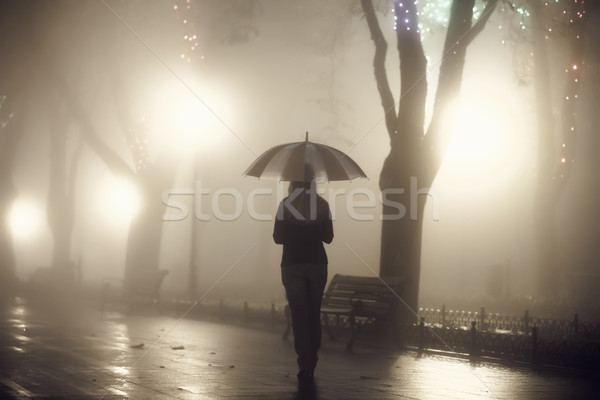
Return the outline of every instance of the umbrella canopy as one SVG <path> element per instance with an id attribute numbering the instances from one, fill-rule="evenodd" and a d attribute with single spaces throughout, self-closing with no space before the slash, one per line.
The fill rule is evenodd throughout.
<path id="1" fill-rule="evenodd" d="M 266 151 L 251 164 L 243 174 L 249 176 L 271 178 L 286 181 L 310 181 L 314 179 L 319 180 L 336 181 L 351 180 L 355 178 L 367 176 L 357 163 L 344 153 L 332 147 L 308 141 L 308 131 L 305 141 L 278 145 Z M 308 164 L 311 168 L 306 168 Z"/>

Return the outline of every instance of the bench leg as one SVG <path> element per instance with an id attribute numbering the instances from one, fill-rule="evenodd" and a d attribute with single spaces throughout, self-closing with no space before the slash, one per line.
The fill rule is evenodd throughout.
<path id="1" fill-rule="evenodd" d="M 349 352 L 352 352 L 353 345 L 355 340 L 356 328 L 356 321 L 354 317 L 354 315 L 350 315 L 349 318 L 349 322 L 351 330 L 351 333 L 350 338 L 346 346 L 346 350 Z"/>
<path id="2" fill-rule="evenodd" d="M 330 324 L 329 323 L 329 316 L 327 313 L 323 313 L 324 324 L 323 324 L 326 331 L 326 332 L 331 340 L 335 340 L 335 335 L 331 328 Z"/>

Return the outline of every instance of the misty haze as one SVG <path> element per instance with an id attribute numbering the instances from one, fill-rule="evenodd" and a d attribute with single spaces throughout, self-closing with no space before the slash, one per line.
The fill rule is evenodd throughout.
<path id="1" fill-rule="evenodd" d="M 160 398 L 220 398 L 224 386 L 235 399 L 241 386 L 260 398 L 371 398 L 379 386 L 382 397 L 449 398 L 462 390 L 458 382 L 470 382 L 463 398 L 477 398 L 482 390 L 492 397 L 529 398 L 538 378 L 510 369 L 483 368 L 446 379 L 437 392 L 401 370 L 443 376 L 464 358 L 483 357 L 568 367 L 597 375 L 600 365 L 600 259 L 600 187 L 598 183 L 599 9 L 590 1 L 455 1 L 313 0 L 9 1 L 0 4 L 0 201 L 3 223 L 0 235 L 0 285 L 3 323 L 0 387 L 9 397 L 106 398 L 150 398 L 140 388 L 148 377 L 137 368 L 147 364 L 170 389 L 144 388 Z M 327 256 L 327 283 L 321 316 L 324 330 L 314 388 L 297 387 L 293 340 L 281 341 L 284 330 L 293 337 L 286 290 L 282 282 L 282 247 L 273 240 L 278 206 L 289 194 L 290 181 L 314 180 L 318 195 L 328 203 L 335 236 L 323 245 Z M 273 157 L 280 170 L 246 174 L 270 148 L 298 142 L 295 146 L 333 147 L 349 175 L 333 176 L 326 161 L 300 160 L 302 167 L 312 163 L 311 178 L 288 178 L 287 155 Z M 487 347 L 486 334 L 511 336 L 526 343 L 517 351 Z M 567 338 L 579 352 L 553 359 L 550 342 Z M 377 303 L 372 313 L 356 309 L 356 293 L 373 292 L 359 304 Z M 267 377 L 273 369 L 280 375 L 268 384 L 281 390 L 263 389 L 253 373 Z M 464 345 L 451 342 L 453 329 L 479 339 Z M 65 368 L 52 377 L 44 360 L 55 357 Z M 449 359 L 411 357 L 435 348 Z M 334 293 L 334 276 L 344 280 L 347 294 Z M 340 397 L 328 379 L 342 389 L 349 380 L 355 388 Z M 553 384 L 577 387 L 571 375 Z M 326 298 L 347 295 L 344 308 Z M 334 376 L 347 362 L 351 377 Z M 580 395 L 587 396 L 591 383 L 586 380 Z M 70 381 L 58 390 L 48 382 Z M 195 376 L 185 381 L 179 372 Z"/>

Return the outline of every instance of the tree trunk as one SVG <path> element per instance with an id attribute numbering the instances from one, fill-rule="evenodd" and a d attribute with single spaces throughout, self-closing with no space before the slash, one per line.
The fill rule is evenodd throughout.
<path id="1" fill-rule="evenodd" d="M 600 148 L 600 115 L 597 110 L 600 99 L 600 75 L 597 67 L 600 63 L 600 4 L 596 2 L 585 2 L 585 9 L 584 17 L 578 21 L 580 31 L 569 36 L 573 39 L 578 35 L 581 54 L 581 62 L 578 69 L 581 73 L 578 91 L 578 106 L 576 112 L 577 120 L 576 131 L 573 136 L 577 137 L 577 153 L 568 185 L 569 192 L 565 194 L 561 209 L 565 211 L 564 225 L 560 226 L 557 235 L 562 233 L 563 243 L 559 243 L 565 251 L 565 265 L 560 265 L 563 279 L 558 279 L 559 289 L 563 289 L 566 283 L 571 295 L 567 298 L 582 318 L 591 319 L 598 318 L 600 307 L 600 298 L 597 293 L 600 282 L 600 256 L 598 250 L 600 246 L 600 181 L 597 174 L 600 169 L 600 158 L 597 153 Z M 584 7 L 580 1 L 572 5 Z M 572 82 L 573 76 L 569 73 L 568 79 Z"/>
<path id="2" fill-rule="evenodd" d="M 73 205 L 67 192 L 66 171 L 66 146 L 67 128 L 64 116 L 56 109 L 60 107 L 53 106 L 52 111 L 51 131 L 49 131 L 51 152 L 50 165 L 50 175 L 47 202 L 47 220 L 54 242 L 52 260 L 51 264 L 54 271 L 72 282 L 72 271 L 68 271 L 70 263 L 71 235 L 73 224 Z"/>
<path id="3" fill-rule="evenodd" d="M 552 100 L 551 83 L 548 60 L 543 13 L 543 6 L 534 1 L 532 7 L 534 40 L 535 80 L 537 110 L 537 138 L 538 148 L 537 169 L 538 177 L 537 181 L 534 219 L 536 251 L 537 255 L 536 268 L 537 284 L 536 293 L 543 295 L 548 295 L 555 292 L 556 249 L 556 211 L 557 197 L 554 192 L 555 183 L 553 179 L 556 156 L 554 145 L 555 131 Z"/>
<path id="4" fill-rule="evenodd" d="M 362 0 L 361 4 L 375 45 L 374 72 L 385 115 L 386 125 L 390 139 L 390 151 L 384 163 L 380 177 L 380 186 L 384 200 L 381 243 L 380 276 L 404 276 L 407 280 L 407 285 L 402 295 L 404 306 L 401 315 L 401 323 L 411 323 L 417 320 L 423 222 L 426 197 L 441 164 L 441 156 L 445 149 L 440 145 L 448 105 L 459 94 L 467 46 L 483 28 L 497 2 L 490 0 L 476 25 L 472 27 L 474 0 L 453 0 L 448 29 L 444 48 L 433 117 L 426 136 L 424 132 L 425 106 L 427 93 L 426 70 L 427 65 L 418 29 L 417 9 L 414 2 L 395 2 L 396 30 L 400 63 L 401 91 L 397 115 L 386 75 L 385 64 L 387 44 L 381 31 L 370 0 Z"/>
<path id="5" fill-rule="evenodd" d="M 0 149 L 0 264 L 0 304 L 12 299 L 16 293 L 16 263 L 13 245 L 13 236 L 10 230 L 9 220 L 10 210 L 17 196 L 17 192 L 12 179 L 13 161 L 17 152 L 18 144 L 23 134 L 23 126 L 27 116 L 14 108 L 15 99 L 10 92 L 0 94 L 7 96 L 4 104 L 0 104 L 0 122 L 7 125 L 0 127 L 2 138 Z M 14 107 L 8 107 L 8 102 Z"/>
<path id="6" fill-rule="evenodd" d="M 71 283 L 80 278 L 78 267 L 72 259 L 72 233 L 74 225 L 75 199 L 75 186 L 78 164 L 82 151 L 81 141 L 74 151 L 68 164 L 67 146 L 68 126 L 66 114 L 55 109 L 53 113 L 54 120 L 49 123 L 54 126 L 50 132 L 51 160 L 47 207 L 47 220 L 54 242 L 51 265 L 61 283 Z"/>
<path id="7" fill-rule="evenodd" d="M 142 202 L 138 215 L 132 220 L 128 236 L 125 267 L 125 279 L 129 284 L 141 273 L 150 272 L 158 270 L 163 226 L 162 217 L 165 211 L 165 206 L 162 202 L 162 192 L 172 185 L 175 174 L 173 168 L 164 163 L 158 162 L 141 171 L 137 180 L 138 188 L 141 194 Z"/>
<path id="8" fill-rule="evenodd" d="M 579 20 L 572 25 L 569 39 L 570 53 L 567 65 L 567 79 L 564 90 L 560 124 L 554 122 L 550 74 L 548 68 L 549 63 L 546 46 L 546 30 L 544 12 L 544 6 L 531 1 L 534 26 L 534 46 L 537 112 L 538 116 L 538 178 L 536 192 L 536 206 L 534 218 L 536 252 L 537 256 L 536 267 L 536 292 L 540 297 L 553 298 L 559 295 L 560 270 L 557 260 L 557 208 L 571 173 L 575 155 L 577 119 L 577 102 L 581 76 L 584 37 L 582 24 Z M 557 136 L 560 143 L 560 152 L 555 150 Z M 571 14 L 575 15 L 577 6 L 572 5 Z"/>

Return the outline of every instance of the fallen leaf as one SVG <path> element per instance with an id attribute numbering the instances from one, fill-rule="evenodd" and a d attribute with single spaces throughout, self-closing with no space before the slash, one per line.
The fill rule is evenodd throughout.
<path id="1" fill-rule="evenodd" d="M 173 349 L 171 350 L 181 350 L 185 349 L 184 346 L 176 346 L 171 348 Z"/>
<path id="2" fill-rule="evenodd" d="M 144 343 L 141 343 L 137 344 L 128 346 L 131 348 L 138 349 L 142 349 L 144 347 Z"/>

